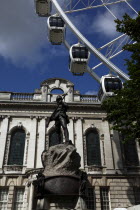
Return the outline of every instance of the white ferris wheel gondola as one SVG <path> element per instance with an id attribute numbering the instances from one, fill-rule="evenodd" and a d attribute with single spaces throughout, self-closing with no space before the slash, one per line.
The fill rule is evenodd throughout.
<path id="1" fill-rule="evenodd" d="M 51 0 L 35 0 L 36 14 L 37 12 L 38 16 L 42 17 L 46 17 L 50 16 L 52 8 L 52 4 Z"/>
<path id="2" fill-rule="evenodd" d="M 66 27 L 65 23 L 61 17 L 59 16 L 53 15 L 55 16 L 50 16 L 47 21 L 48 29 L 48 38 L 51 43 L 55 45 L 59 45 L 63 43 L 65 39 Z"/>
<path id="3" fill-rule="evenodd" d="M 75 44 L 70 47 L 69 55 L 70 53 L 69 58 L 69 68 L 71 72 L 75 75 L 80 76 L 84 74 L 85 71 L 86 73 L 88 62 L 90 57 L 90 53 L 88 49 L 88 48 L 83 45 L 79 43 Z"/>
<path id="4" fill-rule="evenodd" d="M 71 17 L 70 13 L 76 12 L 83 11 L 96 8 L 105 7 L 109 13 L 113 16 L 116 20 L 117 18 L 113 11 L 109 7 L 110 5 L 121 4 L 127 4 L 134 13 L 138 15 L 137 11 L 125 0 L 113 0 L 113 2 L 105 2 L 101 0 L 102 3 L 98 5 L 98 4 L 93 5 L 94 1 L 91 5 L 91 1 L 84 1 L 84 5 L 82 0 L 76 1 L 67 0 L 69 1 L 61 0 L 61 4 L 59 0 L 35 0 L 36 6 L 36 13 L 40 16 L 48 17 L 48 33 L 49 39 L 52 44 L 60 44 L 63 42 L 66 48 L 70 50 L 69 63 L 69 68 L 71 72 L 75 75 L 82 75 L 87 71 L 97 82 L 101 83 L 101 87 L 100 91 L 102 91 L 102 96 L 100 96 L 100 100 L 103 101 L 105 97 L 109 96 L 114 95 L 114 89 L 108 92 L 105 88 L 105 83 L 103 86 L 103 81 L 109 83 L 108 81 L 112 81 L 112 83 L 120 84 L 121 89 L 122 87 L 122 83 L 120 79 L 121 77 L 124 80 L 129 80 L 129 76 L 112 62 L 110 60 L 124 51 L 120 48 L 125 44 L 128 44 L 134 42 L 125 34 L 121 35 L 98 48 L 88 41 L 72 22 L 70 19 Z M 65 32 L 66 30 L 66 24 L 77 38 L 80 43 L 70 46 L 69 42 L 66 38 Z M 119 76 L 119 77 L 111 75 L 107 75 L 103 76 L 99 75 L 95 72 L 95 69 L 104 64 L 108 69 L 110 71 Z M 101 61 L 97 65 L 92 67 L 88 66 L 89 56 L 90 58 L 90 53 Z M 55 24 L 50 25 L 51 18 L 57 19 L 62 18 L 64 25 L 59 28 L 55 20 L 51 21 Z M 52 5 L 56 10 L 56 14 L 50 17 L 51 13 L 51 9 Z M 58 30 L 61 28 L 61 31 Z"/>
<path id="5" fill-rule="evenodd" d="M 120 78 L 118 77 L 120 76 L 115 76 L 111 74 L 107 74 L 109 75 L 105 75 L 101 77 L 100 86 L 98 94 L 98 97 L 101 102 L 102 103 L 107 97 L 111 97 L 115 95 L 115 93 L 113 93 L 117 90 L 118 90 L 122 89 L 123 85 L 123 84 Z"/>

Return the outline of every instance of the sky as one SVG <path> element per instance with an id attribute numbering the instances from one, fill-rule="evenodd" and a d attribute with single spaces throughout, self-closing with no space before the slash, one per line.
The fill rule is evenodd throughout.
<path id="1" fill-rule="evenodd" d="M 68 68 L 69 56 L 69 52 L 63 45 L 57 46 L 50 44 L 47 37 L 47 17 L 40 17 L 36 14 L 35 9 L 34 0 L 0 0 L 1 4 L 0 11 L 0 91 L 20 92 L 29 93 L 34 92 L 34 89 L 39 88 L 41 82 L 47 79 L 55 77 L 67 79 L 75 84 L 75 90 L 79 90 L 83 94 L 96 94 L 100 85 L 87 73 L 80 77 L 72 75 Z M 89 41 L 97 48 L 102 46 L 120 35 L 116 30 L 114 20 L 115 18 L 104 8 L 98 8 L 69 14 L 68 16 L 72 22 Z M 135 18 L 136 14 L 124 3 L 113 5 L 108 7 L 117 18 L 121 19 L 125 12 Z M 112 59 L 112 62 L 125 72 L 127 72 L 124 59 L 129 57 L 127 52 L 123 52 L 122 54 Z M 78 41 L 77 37 L 72 33 L 68 27 L 66 29 L 66 39 L 70 45 L 77 43 Z M 102 65 L 94 71 L 100 76 L 110 73 L 106 66 Z M 93 67 L 101 62 L 92 53 L 88 66 Z M 130 0 L 129 2 L 136 11 L 140 11 L 140 0 Z M 101 4 L 101 0 L 94 0 L 95 4 Z M 112 2 L 115 0 L 104 0 L 104 2 Z M 61 5 L 63 5 L 63 0 L 58 0 Z M 80 8 L 83 5 L 79 4 L 76 8 Z M 56 11 L 53 7 L 52 14 Z M 71 0 L 64 0 L 69 2 Z M 103 53 L 105 53 L 104 49 Z"/>

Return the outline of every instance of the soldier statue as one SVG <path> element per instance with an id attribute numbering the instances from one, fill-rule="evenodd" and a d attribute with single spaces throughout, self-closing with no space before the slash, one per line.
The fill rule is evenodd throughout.
<path id="1" fill-rule="evenodd" d="M 51 117 L 47 119 L 46 126 L 47 128 L 48 126 L 51 121 L 55 121 L 55 123 L 56 133 L 58 134 L 59 142 L 60 144 L 61 142 L 61 126 L 62 126 L 64 133 L 66 143 L 69 143 L 69 134 L 67 126 L 68 122 L 69 124 L 69 119 L 67 114 L 66 114 L 68 107 L 68 106 L 64 101 L 63 103 L 63 99 L 62 96 L 58 95 L 56 99 L 57 106 L 53 113 L 52 113 Z M 65 98 L 65 95 L 64 96 Z"/>

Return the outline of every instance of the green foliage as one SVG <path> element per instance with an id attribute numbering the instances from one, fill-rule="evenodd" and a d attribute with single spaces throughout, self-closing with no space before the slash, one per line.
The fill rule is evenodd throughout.
<path id="1" fill-rule="evenodd" d="M 126 59 L 126 63 L 130 80 L 125 82 L 124 84 L 124 88 L 121 90 L 116 92 L 116 96 L 109 98 L 105 100 L 102 106 L 107 112 L 107 120 L 113 124 L 113 129 L 114 129 L 122 133 L 123 136 L 125 136 L 125 141 L 129 140 L 130 139 L 136 139 L 136 138 L 140 140 L 140 13 L 139 11 L 139 15 L 136 19 L 132 19 L 129 15 L 125 14 L 123 17 L 123 21 L 118 19 L 114 21 L 118 24 L 117 25 L 116 27 L 119 32 L 125 33 L 130 36 L 130 37 L 134 42 L 134 44 L 128 44 L 123 47 L 123 48 L 131 53 L 130 59 Z"/>

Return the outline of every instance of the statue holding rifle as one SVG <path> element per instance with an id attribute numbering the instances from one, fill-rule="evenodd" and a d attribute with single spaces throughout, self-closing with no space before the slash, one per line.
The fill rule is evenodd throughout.
<path id="1" fill-rule="evenodd" d="M 61 126 L 62 126 L 64 133 L 66 143 L 70 142 L 69 141 L 69 135 L 67 125 L 69 123 L 69 119 L 67 114 L 66 114 L 68 107 L 68 105 L 64 102 L 63 101 L 63 100 L 66 95 L 65 93 L 64 97 L 63 97 L 59 95 L 57 96 L 56 100 L 57 106 L 53 113 L 52 114 L 50 118 L 49 117 L 46 123 L 46 127 L 48 127 L 48 126 L 51 121 L 55 121 L 55 125 L 56 131 L 58 135 L 59 141 L 60 144 L 61 142 Z"/>

